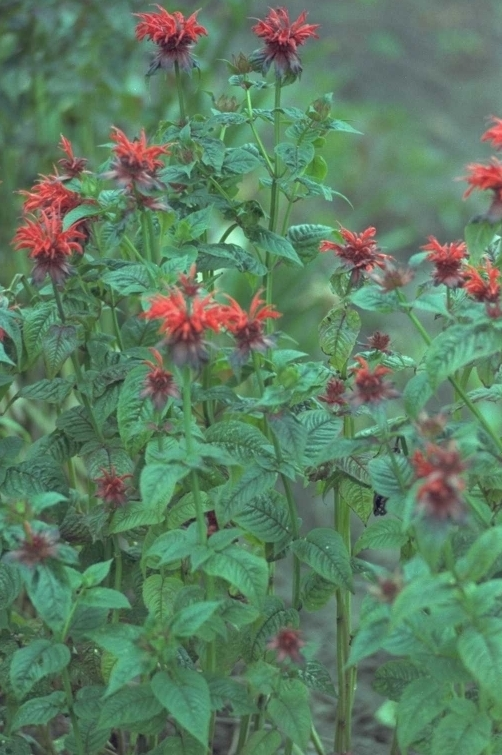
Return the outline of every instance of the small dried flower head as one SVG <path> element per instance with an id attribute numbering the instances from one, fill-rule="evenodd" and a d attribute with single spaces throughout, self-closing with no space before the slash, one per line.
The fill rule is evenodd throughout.
<path id="1" fill-rule="evenodd" d="M 67 259 L 75 252 L 83 255 L 81 241 L 87 237 L 73 225 L 65 231 L 62 230 L 62 220 L 57 216 L 41 212 L 39 217 L 34 220 L 26 220 L 26 225 L 20 227 L 14 236 L 13 245 L 16 250 L 24 249 L 29 250 L 29 257 L 35 261 L 32 273 L 34 282 L 38 284 L 42 282 L 47 274 L 57 284 L 62 283 L 71 273 L 71 267 Z"/>
<path id="2" fill-rule="evenodd" d="M 202 288 L 202 283 L 197 282 L 197 273 L 196 266 L 194 263 L 190 268 L 188 275 L 181 273 L 178 277 L 178 286 L 182 291 L 186 297 L 196 297 Z"/>
<path id="3" fill-rule="evenodd" d="M 55 528 L 47 529 L 36 532 L 32 530 L 31 526 L 28 522 L 24 522 L 23 527 L 25 534 L 24 539 L 20 540 L 18 544 L 18 548 L 9 552 L 5 558 L 8 561 L 15 561 L 28 567 L 32 568 L 50 559 L 54 559 L 58 557 L 59 547 L 59 531 Z"/>
<path id="4" fill-rule="evenodd" d="M 297 48 L 305 43 L 310 37 L 319 38 L 315 31 L 319 28 L 319 24 L 305 24 L 308 13 L 304 10 L 295 21 L 291 23 L 287 9 L 281 7 L 271 10 L 264 20 L 257 19 L 258 23 L 251 29 L 257 36 L 265 41 L 265 47 L 252 54 L 251 59 L 252 65 L 266 75 L 273 62 L 277 78 L 281 78 L 288 75 L 296 78 L 302 73 L 302 67 Z"/>
<path id="5" fill-rule="evenodd" d="M 367 361 L 361 356 L 354 357 L 359 365 L 352 367 L 350 371 L 354 376 L 354 392 L 351 400 L 355 405 L 368 404 L 374 404 L 386 399 L 390 399 L 398 397 L 399 393 L 389 381 L 384 380 L 384 376 L 392 373 L 392 370 L 382 365 L 377 365 L 372 372 Z"/>
<path id="6" fill-rule="evenodd" d="M 386 334 L 379 331 L 375 331 L 367 340 L 365 346 L 370 349 L 381 351 L 383 353 L 389 353 L 388 348 L 390 344 L 390 336 Z"/>
<path id="7" fill-rule="evenodd" d="M 414 467 L 416 476 L 419 478 L 427 477 L 433 474 L 445 477 L 456 477 L 461 474 L 466 470 L 467 466 L 461 458 L 459 453 L 454 443 L 450 442 L 444 446 L 428 443 L 425 449 L 425 453 L 419 450 L 415 451 L 411 460 Z"/>
<path id="8" fill-rule="evenodd" d="M 474 163 L 467 165 L 468 175 L 459 179 L 465 181 L 470 185 L 463 195 L 465 199 L 475 190 L 482 190 L 480 191 L 490 190 L 494 192 L 495 198 L 502 202 L 502 163 L 496 158 L 493 157 L 489 165 Z"/>
<path id="9" fill-rule="evenodd" d="M 136 27 L 136 38 L 140 41 L 147 38 L 156 44 L 159 48 L 146 75 L 151 75 L 159 69 L 169 70 L 176 64 L 185 71 L 189 72 L 198 65 L 191 53 L 191 49 L 201 35 L 207 35 L 206 28 L 197 23 L 197 11 L 187 18 L 180 12 L 169 13 L 158 4 L 159 13 L 139 13 L 135 14 L 140 20 Z"/>
<path id="10" fill-rule="evenodd" d="M 463 271 L 464 281 L 463 287 L 467 294 L 479 302 L 485 302 L 488 313 L 492 316 L 496 317 L 500 316 L 500 296 L 501 292 L 500 275 L 500 270 L 493 267 L 490 260 L 486 260 L 484 264 L 478 268 L 468 265 L 465 266 Z"/>
<path id="11" fill-rule="evenodd" d="M 347 405 L 346 392 L 346 387 L 344 381 L 336 377 L 330 377 L 325 389 L 325 393 L 318 396 L 318 400 L 322 401 L 330 406 L 338 406 L 342 407 Z"/>
<path id="12" fill-rule="evenodd" d="M 399 288 L 403 287 L 413 280 L 415 274 L 411 268 L 397 266 L 393 261 L 387 261 L 384 265 L 381 273 L 374 271 L 369 273 L 369 277 L 380 286 L 384 292 L 389 292 Z"/>
<path id="13" fill-rule="evenodd" d="M 112 465 L 109 470 L 101 467 L 102 476 L 94 480 L 97 486 L 96 496 L 108 504 L 113 508 L 117 508 L 124 505 L 127 500 L 127 485 L 125 481 L 133 476 L 130 474 L 118 475 L 114 467 Z"/>
<path id="14" fill-rule="evenodd" d="M 150 300 L 151 308 L 142 315 L 148 320 L 157 319 L 161 321 L 160 332 L 166 336 L 166 343 L 174 363 L 179 366 L 188 365 L 196 369 L 209 359 L 208 345 L 204 337 L 206 331 L 219 332 L 224 323 L 226 307 L 221 306 L 214 301 L 212 294 L 202 297 L 198 296 L 186 297 L 182 289 L 177 286 L 172 286 L 167 295 L 157 295 Z"/>
<path id="15" fill-rule="evenodd" d="M 209 537 L 219 531 L 219 525 L 214 510 L 211 510 L 206 513 L 207 529 L 207 536 Z"/>
<path id="16" fill-rule="evenodd" d="M 481 136 L 481 141 L 489 141 L 495 149 L 502 149 L 502 119 L 491 115 L 490 119 L 493 125 Z"/>
<path id="17" fill-rule="evenodd" d="M 281 662 L 288 658 L 295 663 L 303 665 L 304 659 L 300 652 L 302 647 L 306 644 L 301 638 L 301 634 L 300 630 L 291 628 L 281 628 L 278 632 L 267 644 L 267 649 L 277 650 L 277 661 Z"/>
<path id="18" fill-rule="evenodd" d="M 432 440 L 442 435 L 447 423 L 447 416 L 440 413 L 440 414 L 429 416 L 426 412 L 421 412 L 418 416 L 417 421 L 415 424 L 417 431 L 421 436 L 427 439 Z"/>
<path id="19" fill-rule="evenodd" d="M 376 230 L 373 226 L 359 234 L 354 233 L 340 226 L 340 233 L 346 243 L 341 244 L 325 240 L 320 243 L 320 252 L 334 251 L 336 256 L 341 259 L 344 264 L 351 273 L 351 282 L 356 285 L 362 273 L 369 273 L 376 267 L 383 268 L 390 256 L 380 252 L 375 238 Z"/>
<path id="20" fill-rule="evenodd" d="M 441 245 L 437 239 L 432 235 L 428 237 L 429 243 L 421 247 L 423 251 L 428 251 L 427 259 L 435 265 L 433 276 L 434 285 L 438 285 L 443 284 L 450 288 L 455 288 L 461 286 L 463 282 L 462 262 L 468 257 L 466 244 L 462 241 L 448 243 Z"/>
<path id="21" fill-rule="evenodd" d="M 394 575 L 386 577 L 378 577 L 377 584 L 369 586 L 368 592 L 376 598 L 380 603 L 393 603 L 402 590 L 403 588 L 403 578 L 401 574 L 395 573 Z"/>
<path id="22" fill-rule="evenodd" d="M 430 443 L 426 445 L 425 453 L 419 450 L 415 451 L 411 459 L 417 478 L 425 480 L 417 492 L 417 502 L 418 508 L 431 518 L 441 520 L 449 518 L 460 518 L 464 511 L 464 503 L 460 495 L 465 486 L 465 482 L 460 475 L 464 472 L 467 466 L 461 457 L 453 442 L 449 442 L 445 447 Z"/>
<path id="23" fill-rule="evenodd" d="M 150 397 L 157 411 L 162 410 L 166 404 L 169 397 L 178 398 L 180 394 L 178 389 L 175 383 L 173 374 L 163 368 L 163 362 L 162 357 L 156 349 L 150 348 L 155 361 L 146 361 L 144 362 L 150 369 L 144 381 L 144 388 L 140 394 L 141 398 Z"/>
<path id="24" fill-rule="evenodd" d="M 59 160 L 58 163 L 61 167 L 63 171 L 63 175 L 61 176 L 61 180 L 73 178 L 80 175 L 83 172 L 88 161 L 84 158 L 78 158 L 74 156 L 73 149 L 71 142 L 62 135 L 58 147 L 65 153 L 66 157 Z"/>
<path id="25" fill-rule="evenodd" d="M 102 178 L 113 179 L 130 191 L 137 190 L 150 191 L 148 190 L 165 188 L 165 185 L 157 178 L 157 171 L 165 166 L 159 156 L 169 154 L 168 145 L 154 145 L 148 146 L 144 130 L 143 128 L 137 140 L 129 141 L 125 135 L 120 129 L 113 127 L 111 138 L 117 146 L 113 147 L 114 158 L 110 170 L 102 174 Z"/>
<path id="26" fill-rule="evenodd" d="M 253 67 L 250 62 L 248 57 L 241 51 L 237 56 L 232 55 L 232 60 L 229 65 L 230 69 L 234 74 L 239 75 L 244 75 L 249 73 L 253 71 Z"/>
<path id="27" fill-rule="evenodd" d="M 213 98 L 213 102 L 214 108 L 220 112 L 224 113 L 229 112 L 237 112 L 240 106 L 238 101 L 235 96 L 220 95 L 221 96 L 216 99 Z"/>
<path id="28" fill-rule="evenodd" d="M 248 315 L 235 300 L 229 297 L 230 305 L 224 309 L 224 325 L 227 331 L 233 335 L 236 341 L 237 360 L 240 365 L 246 361 L 251 351 L 263 352 L 274 344 L 273 337 L 264 333 L 264 320 L 277 318 L 281 316 L 272 306 L 267 305 L 260 297 L 260 291 L 253 297 Z"/>
<path id="29" fill-rule="evenodd" d="M 460 494 L 464 486 L 456 486 L 451 484 L 448 480 L 441 477 L 430 476 L 426 478 L 425 483 L 417 490 L 417 506 L 426 516 L 436 520 L 459 519 L 463 517 L 465 510 L 464 502 Z"/>

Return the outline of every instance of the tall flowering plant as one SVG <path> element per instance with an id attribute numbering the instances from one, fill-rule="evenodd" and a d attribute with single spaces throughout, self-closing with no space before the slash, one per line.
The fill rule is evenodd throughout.
<path id="1" fill-rule="evenodd" d="M 285 8 L 273 9 L 251 29 L 264 46 L 233 58 L 229 83 L 238 95 L 220 97 L 207 114 L 190 113 L 191 70 L 198 65 L 191 50 L 207 32 L 196 17 L 158 10 L 137 14 L 136 38 L 157 46 L 148 74 L 161 73 L 176 84 L 179 112 L 152 136 L 142 130 L 135 138 L 112 126 L 109 162 L 96 173 L 63 136 L 58 167 L 24 194 L 23 215 L 12 246 L 32 264 L 30 276 L 18 275 L 0 298 L 0 382 L 3 405 L 0 507 L 0 610 L 3 740 L 10 752 L 194 754 L 217 752 L 216 738 L 237 755 L 353 752 L 352 724 L 358 662 L 379 650 L 391 657 L 375 672 L 374 687 L 389 699 L 385 711 L 391 753 L 478 754 L 502 752 L 499 688 L 502 661 L 500 492 L 502 488 L 499 402 L 501 393 L 500 164 L 468 165 L 468 190 L 492 191 L 490 208 L 467 227 L 465 239 L 442 243 L 433 236 L 404 264 L 380 249 L 377 228 L 353 229 L 290 220 L 293 206 L 314 197 L 333 198 L 321 152 L 327 139 L 344 138 L 355 129 L 332 116 L 329 94 L 301 107 L 283 107 L 281 90 L 301 77 L 300 47 L 319 34 L 305 12 L 293 21 Z M 328 282 L 335 303 L 318 327 L 323 360 L 310 360 L 279 328 L 281 314 L 274 303 L 274 280 L 286 265 L 300 274 L 321 252 L 332 273 Z M 337 663 L 316 656 L 305 616 L 333 602 Z M 297 481 L 333 498 L 333 525 L 309 530 L 303 523 Z M 409 323 L 411 354 L 397 352 L 390 334 L 378 329 L 359 342 L 366 312 L 381 324 L 390 312 Z M 319 720 L 310 695 L 322 692 L 333 705 L 330 730 Z M 226 270 L 237 271 L 248 288 L 245 303 L 226 292 Z M 398 555 L 394 572 L 377 565 L 367 549 L 393 548 Z M 502 121 L 494 117 L 482 140 L 502 147 Z M 357 627 L 350 602 L 356 587 L 366 591 Z M 290 595 L 276 593 L 276 574 L 289 575 Z M 260 183 L 256 198 L 249 199 L 244 186 L 252 177 Z M 365 525 L 356 541 L 350 528 L 355 516 Z M 262 90 L 274 92 L 271 108 L 262 107 Z"/>

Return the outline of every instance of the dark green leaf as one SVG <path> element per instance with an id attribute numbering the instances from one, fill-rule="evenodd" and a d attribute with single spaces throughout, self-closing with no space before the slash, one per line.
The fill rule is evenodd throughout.
<path id="1" fill-rule="evenodd" d="M 310 737 L 310 732 L 312 724 L 307 690 L 303 683 L 297 679 L 283 680 L 277 695 L 271 698 L 267 707 L 267 714 L 278 728 L 302 750 L 306 750 Z"/>
<path id="2" fill-rule="evenodd" d="M 210 575 L 224 579 L 242 593 L 254 605 L 260 606 L 267 591 L 268 581 L 268 569 L 265 560 L 237 546 L 230 546 L 225 552 L 213 554 L 202 566 L 203 571 Z"/>
<path id="3" fill-rule="evenodd" d="M 402 695 L 397 708 L 397 737 L 400 746 L 405 752 L 409 746 L 415 742 L 425 727 L 443 713 L 448 704 L 445 700 L 445 693 L 443 689 L 434 685 L 433 680 L 428 677 L 415 679 L 407 686 Z"/>
<path id="4" fill-rule="evenodd" d="M 488 712 L 480 711 L 472 700 L 456 698 L 451 702 L 451 712 L 441 719 L 434 728 L 431 755 L 479 755 L 491 745 L 492 723 Z"/>
<path id="5" fill-rule="evenodd" d="M 285 541 L 291 537 L 291 524 L 288 510 L 284 496 L 272 489 L 271 491 L 254 497 L 247 503 L 242 511 L 232 518 L 235 523 L 254 536 L 267 543 Z"/>
<path id="6" fill-rule="evenodd" d="M 69 649 L 61 643 L 56 643 L 43 639 L 31 640 L 29 645 L 16 651 L 12 658 L 10 669 L 10 681 L 17 697 L 21 699 L 27 694 L 38 681 L 46 676 L 58 673 L 68 665 L 71 657 Z"/>
<path id="7" fill-rule="evenodd" d="M 467 325 L 463 324 L 450 327 L 435 338 L 429 348 L 425 358 L 425 364 L 431 385 L 436 388 L 448 377 L 453 376 L 455 372 L 475 360 L 487 357 L 501 349 L 501 333 L 490 325 Z"/>
<path id="8" fill-rule="evenodd" d="M 373 549 L 388 548 L 400 548 L 407 542 L 408 536 L 402 530 L 401 523 L 395 519 L 383 518 L 371 525 L 360 535 L 353 548 L 353 553 L 356 554 L 365 549 L 369 548 Z"/>
<path id="9" fill-rule="evenodd" d="M 333 308 L 322 321 L 319 327 L 320 346 L 324 353 L 330 356 L 330 362 L 337 370 L 342 370 L 345 366 L 357 341 L 361 326 L 361 321 L 357 312 L 353 309 Z"/>
<path id="10" fill-rule="evenodd" d="M 60 691 L 56 691 L 46 696 L 30 699 L 20 706 L 15 715 L 12 724 L 12 728 L 14 731 L 28 725 L 41 725 L 46 724 L 63 711 L 66 705 L 66 700 L 64 692 Z"/>
<path id="11" fill-rule="evenodd" d="M 349 555 L 341 536 L 336 531 L 326 528 L 314 528 L 307 534 L 306 538 L 294 541 L 291 546 L 296 555 L 322 577 L 336 585 L 352 590 L 352 576 Z"/>
<path id="12" fill-rule="evenodd" d="M 178 724 L 204 745 L 207 744 L 211 711 L 211 702 L 208 684 L 202 674 L 188 669 L 178 668 L 175 677 L 171 677 L 164 671 L 158 672 L 152 679 L 151 686 L 156 698 L 162 705 L 174 718 Z"/>
<path id="13" fill-rule="evenodd" d="M 287 259 L 295 263 L 300 266 L 304 266 L 291 243 L 284 237 L 260 226 L 256 225 L 246 229 L 246 234 L 249 239 L 260 248 L 269 253 L 275 256 Z"/>
<path id="14" fill-rule="evenodd" d="M 24 386 L 20 392 L 20 396 L 31 400 L 46 401 L 49 403 L 61 404 L 69 395 L 73 388 L 74 383 L 73 379 L 55 378 L 50 380 L 44 379 L 30 385 Z"/>
<path id="15" fill-rule="evenodd" d="M 227 524 L 236 515 L 242 512 L 247 504 L 255 497 L 269 492 L 273 490 L 277 477 L 277 473 L 267 471 L 256 465 L 250 465 L 239 480 L 233 482 L 232 486 L 227 486 L 223 492 L 221 499 L 216 501 L 216 509 L 219 521 L 223 524 Z"/>

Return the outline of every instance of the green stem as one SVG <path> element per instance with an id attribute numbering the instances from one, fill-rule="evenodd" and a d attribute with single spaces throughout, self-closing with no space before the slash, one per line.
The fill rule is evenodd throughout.
<path id="1" fill-rule="evenodd" d="M 142 233 L 144 249 L 145 253 L 145 258 L 148 262 L 152 262 L 152 241 L 150 237 L 150 230 L 148 221 L 147 212 L 146 208 L 142 208 L 140 212 Z"/>
<path id="2" fill-rule="evenodd" d="M 393 737 L 391 746 L 390 755 L 400 755 L 400 751 L 397 738 L 397 729 L 394 729 Z"/>
<path id="3" fill-rule="evenodd" d="M 85 749 L 81 734 L 77 717 L 74 712 L 73 707 L 74 702 L 68 670 L 65 668 L 61 673 L 61 677 L 63 684 L 67 704 L 74 734 L 77 752 L 78 755 L 85 755 Z"/>
<path id="4" fill-rule="evenodd" d="M 239 226 L 237 223 L 233 223 L 227 228 L 220 238 L 218 243 L 224 243 L 229 236 L 235 229 L 239 228 Z"/>
<path id="5" fill-rule="evenodd" d="M 466 406 L 476 418 L 479 423 L 494 442 L 502 455 L 502 441 L 498 436 L 474 403 L 473 403 L 460 383 L 455 377 L 449 376 L 448 380 L 453 387 L 456 393 L 464 402 Z M 408 317 L 427 345 L 432 344 L 432 339 L 414 313 L 406 305 L 404 308 Z M 407 305 L 407 302 L 403 294 L 398 290 L 397 291 L 400 302 Z"/>
<path id="6" fill-rule="evenodd" d="M 122 340 L 116 312 L 115 300 L 113 290 L 111 290 L 111 308 L 112 318 L 114 333 L 120 351 L 123 351 L 124 349 Z"/>
<path id="7" fill-rule="evenodd" d="M 191 383 L 192 384 L 190 368 L 186 367 L 184 371 L 183 380 L 183 411 L 185 438 L 187 453 L 190 462 L 193 462 L 192 456 L 194 447 L 192 433 Z M 192 490 L 195 505 L 197 526 L 200 544 L 204 544 L 207 540 L 207 529 L 201 500 L 198 474 L 194 468 L 191 472 Z"/>
<path id="8" fill-rule="evenodd" d="M 250 89 L 246 89 L 246 102 L 249 119 L 249 124 L 256 142 L 265 161 L 269 172 L 272 178 L 274 177 L 275 170 L 273 165 L 256 128 L 254 122 L 253 106 L 251 100 Z"/>
<path id="9" fill-rule="evenodd" d="M 251 718 L 250 714 L 241 716 L 239 734 L 237 745 L 236 754 L 239 755 L 242 751 L 247 740 L 248 734 Z"/>
<path id="10" fill-rule="evenodd" d="M 115 563 L 115 568 L 114 589 L 121 592 L 122 584 L 123 562 L 122 553 L 117 536 L 113 536 L 114 555 Z M 119 620 L 120 613 L 119 609 L 114 609 L 112 616 L 112 623 L 117 624 Z"/>
<path id="11" fill-rule="evenodd" d="M 186 115 L 181 77 L 181 74 L 178 61 L 174 60 L 174 66 L 177 92 L 180 114 L 180 122 L 184 124 L 186 121 Z"/>
<path id="12" fill-rule="evenodd" d="M 269 230 L 274 231 L 277 223 L 279 195 L 278 179 L 279 175 L 279 158 L 276 149 L 280 141 L 280 134 L 281 116 L 280 112 L 281 98 L 281 79 L 276 76 L 274 111 L 274 163 L 273 178 L 271 190 L 270 215 L 269 222 Z"/>
<path id="13" fill-rule="evenodd" d="M 325 755 L 325 750 L 322 742 L 318 733 L 312 723 L 311 730 L 311 741 L 315 750 L 318 755 Z"/>

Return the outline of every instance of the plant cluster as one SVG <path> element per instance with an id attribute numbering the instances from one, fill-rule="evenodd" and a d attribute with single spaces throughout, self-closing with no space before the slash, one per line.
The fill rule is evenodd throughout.
<path id="1" fill-rule="evenodd" d="M 3 740 L 12 752 L 196 755 L 213 752 L 214 738 L 227 728 L 235 755 L 351 752 L 351 724 L 358 661 L 382 649 L 393 657 L 376 671 L 374 687 L 389 699 L 393 755 L 413 749 L 425 755 L 495 755 L 502 751 L 502 714 L 498 692 L 502 669 L 502 525 L 500 521 L 502 443 L 494 410 L 501 398 L 502 326 L 499 241 L 502 174 L 499 160 L 468 166 L 467 188 L 493 192 L 491 208 L 467 227 L 465 241 L 441 243 L 433 236 L 404 266 L 380 249 L 373 226 L 360 232 L 311 223 L 291 224 L 292 209 L 313 197 L 341 196 L 327 184 L 323 150 L 329 141 L 357 131 L 333 116 L 331 95 L 320 96 L 305 108 L 283 106 L 282 88 L 295 83 L 302 71 L 299 48 L 319 31 L 304 12 L 293 22 L 285 8 L 274 9 L 252 29 L 263 45 L 250 55 L 238 54 L 229 64 L 235 95 L 216 98 L 207 115 L 189 113 L 190 74 L 198 67 L 192 48 L 206 31 L 196 16 L 158 11 L 137 14 L 136 37 L 156 45 L 148 75 L 163 69 L 178 93 L 179 120 L 162 122 L 151 139 L 142 131 L 133 139 L 113 126 L 107 161 L 93 172 L 63 136 L 59 164 L 24 194 L 24 213 L 13 244 L 33 261 L 31 279 L 18 274 L 0 298 L 0 344 L 2 412 L 0 611 Z M 312 361 L 277 327 L 281 315 L 274 305 L 274 280 L 285 266 L 304 268 L 321 253 L 331 254 L 333 306 L 319 326 L 319 342 L 327 360 Z M 405 318 L 424 347 L 420 360 L 394 350 L 388 333 L 376 331 L 360 346 L 361 311 Z M 324 607 L 335 597 L 336 669 L 314 659 L 301 615 Z M 333 497 L 333 526 L 304 531 L 294 486 L 299 481 Z M 329 744 L 320 736 L 309 700 L 313 690 L 333 698 L 334 734 Z M 393 573 L 363 557 L 368 548 L 398 548 L 401 562 Z M 352 624 L 351 598 L 355 578 L 369 582 L 357 630 Z M 229 295 L 229 270 L 241 277 L 250 293 L 247 307 Z M 291 573 L 291 596 L 277 595 L 275 573 L 284 563 Z M 495 118 L 482 139 L 502 147 L 502 120 Z M 367 526 L 352 545 L 351 513 Z M 429 267 L 417 287 L 410 286 L 422 265 Z M 271 91 L 272 107 L 255 106 Z"/>

